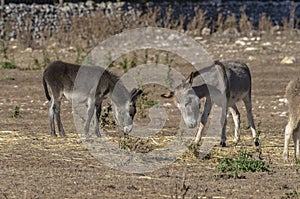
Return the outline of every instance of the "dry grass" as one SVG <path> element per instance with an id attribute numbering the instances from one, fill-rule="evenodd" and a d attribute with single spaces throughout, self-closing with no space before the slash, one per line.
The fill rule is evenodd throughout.
<path id="1" fill-rule="evenodd" d="M 163 18 L 161 16 L 164 11 L 162 7 L 147 8 L 148 11 L 144 13 L 139 17 L 118 15 L 107 17 L 100 11 L 93 12 L 90 16 L 72 16 L 68 22 L 61 13 L 58 19 L 59 32 L 54 32 L 49 29 L 51 28 L 45 28 L 40 35 L 40 39 L 34 38 L 30 31 L 32 29 L 31 14 L 27 15 L 23 24 L 20 25 L 20 30 L 16 33 L 17 35 L 18 46 L 25 48 L 29 47 L 38 49 L 47 47 L 54 42 L 58 43 L 61 47 L 72 46 L 84 48 L 90 48 L 96 45 L 98 42 L 127 29 L 150 26 L 155 27 L 162 27 L 179 31 L 183 31 L 191 35 L 197 36 L 201 35 L 201 30 L 206 27 L 210 28 L 215 32 L 222 32 L 229 28 L 233 28 L 238 29 L 239 33 L 242 34 L 248 35 L 250 31 L 257 29 L 260 32 L 264 31 L 268 32 L 272 30 L 273 25 L 271 21 L 271 18 L 264 13 L 260 17 L 258 27 L 254 27 L 244 11 L 246 7 L 241 7 L 241 17 L 238 21 L 234 13 L 226 17 L 219 13 L 217 21 L 213 22 L 211 19 L 207 19 L 206 12 L 197 7 L 195 9 L 195 15 L 192 19 L 188 19 L 185 15 L 181 14 L 176 20 L 173 14 L 171 4 L 165 11 L 166 12 Z M 285 29 L 290 29 L 294 28 L 294 21 L 295 9 L 291 9 L 290 17 L 292 20 L 288 21 L 286 17 L 282 19 L 283 27 Z M 9 40 L 9 34 L 16 22 L 13 18 L 9 18 L 5 23 L 6 33 L 4 40 Z M 71 24 L 71 29 L 68 25 Z"/>

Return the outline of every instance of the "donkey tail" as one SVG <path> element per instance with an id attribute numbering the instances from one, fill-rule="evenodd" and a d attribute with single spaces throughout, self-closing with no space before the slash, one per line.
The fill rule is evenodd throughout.
<path id="1" fill-rule="evenodd" d="M 50 97 L 47 85 L 47 82 L 45 80 L 45 76 L 43 76 L 43 85 L 46 97 L 48 100 L 49 102 L 51 99 L 51 97 Z"/>

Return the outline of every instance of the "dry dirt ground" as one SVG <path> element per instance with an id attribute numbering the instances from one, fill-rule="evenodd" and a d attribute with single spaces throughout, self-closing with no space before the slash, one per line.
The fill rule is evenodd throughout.
<path id="1" fill-rule="evenodd" d="M 84 146 L 77 133 L 74 124 L 70 103 L 65 101 L 62 105 L 62 116 L 67 138 L 50 137 L 46 101 L 41 80 L 43 70 L 23 70 L 24 66 L 31 63 L 19 63 L 20 69 L 0 69 L 0 125 L 0 198 L 177 198 L 297 198 L 300 194 L 300 176 L 298 172 L 299 166 L 293 160 L 293 143 L 290 144 L 290 163 L 284 163 L 281 158 L 283 149 L 284 129 L 288 119 L 287 114 L 287 106 L 283 101 L 285 88 L 288 81 L 300 75 L 300 47 L 299 34 L 286 34 L 266 35 L 255 37 L 233 37 L 213 36 L 206 38 L 196 38 L 215 59 L 228 59 L 245 61 L 249 66 L 253 77 L 253 110 L 255 122 L 260 134 L 261 146 L 260 154 L 252 143 L 242 102 L 238 104 L 241 114 L 241 141 L 236 147 L 233 142 L 233 122 L 229 116 L 227 131 L 228 140 L 227 147 L 223 148 L 216 146 L 211 152 L 209 158 L 201 159 L 189 154 L 178 157 L 177 161 L 160 169 L 147 173 L 141 174 L 127 173 L 111 168 L 94 158 Z M 242 149 L 253 153 L 255 157 L 260 156 L 271 168 L 271 172 L 240 173 L 244 178 L 222 178 L 216 168 L 221 158 L 236 157 L 237 153 Z M 166 108 L 173 113 L 164 130 L 158 137 L 172 136 L 176 130 L 180 115 L 173 105 Z M 161 88 L 151 87 L 152 92 L 150 98 L 158 101 L 162 104 L 172 103 L 172 100 L 160 99 L 159 94 L 165 90 Z M 297 60 L 295 64 L 286 65 L 279 62 L 286 56 L 294 56 Z M 17 61 L 30 55 L 16 51 L 14 56 Z M 175 61 L 173 66 L 184 71 L 185 66 Z M 18 117 L 12 118 L 16 105 L 20 107 Z M 115 127 L 115 136 L 118 143 L 121 134 Z M 139 114 L 135 120 L 139 120 Z"/>

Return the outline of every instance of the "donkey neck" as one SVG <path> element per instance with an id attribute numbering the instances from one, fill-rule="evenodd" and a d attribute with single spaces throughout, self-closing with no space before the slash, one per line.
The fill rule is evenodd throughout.
<path id="1" fill-rule="evenodd" d="M 201 85 L 193 86 L 192 89 L 193 89 L 195 93 L 200 99 L 209 95 L 209 90 L 207 84 L 203 84 Z"/>
<path id="2" fill-rule="evenodd" d="M 108 77 L 109 75 L 108 82 L 108 87 L 106 91 L 109 97 L 112 101 L 114 103 L 117 105 L 126 105 L 126 104 L 130 99 L 130 95 L 127 89 L 119 78 L 115 75 L 107 71 Z"/>

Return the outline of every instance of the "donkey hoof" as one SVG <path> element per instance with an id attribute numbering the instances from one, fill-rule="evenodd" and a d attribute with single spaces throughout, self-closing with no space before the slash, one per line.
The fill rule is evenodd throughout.
<path id="1" fill-rule="evenodd" d="M 101 135 L 99 131 L 96 131 L 95 133 L 97 137 L 101 137 Z"/>
<path id="2" fill-rule="evenodd" d="M 254 144 L 255 142 L 255 146 L 259 146 L 260 145 L 259 140 L 255 140 Z"/>
<path id="3" fill-rule="evenodd" d="M 50 135 L 53 137 L 57 137 L 57 134 L 54 132 L 50 132 Z"/>
<path id="4" fill-rule="evenodd" d="M 66 137 L 66 136 L 65 132 L 61 132 L 59 133 L 61 137 Z"/>
<path id="5" fill-rule="evenodd" d="M 220 143 L 221 147 L 226 147 L 226 142 L 222 141 Z"/>

